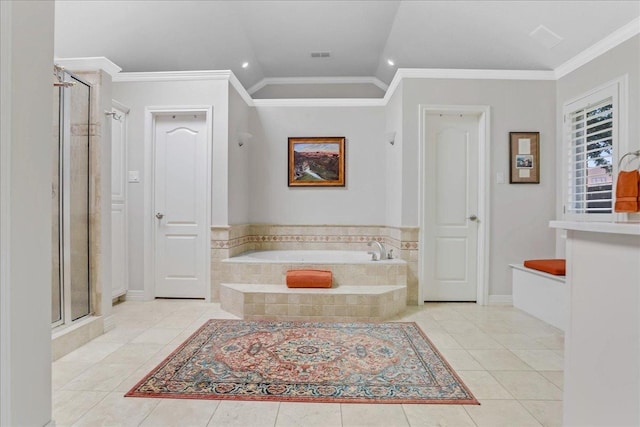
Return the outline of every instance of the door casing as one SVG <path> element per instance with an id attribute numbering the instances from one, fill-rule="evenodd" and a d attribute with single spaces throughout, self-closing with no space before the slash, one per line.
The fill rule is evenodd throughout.
<path id="1" fill-rule="evenodd" d="M 213 106 L 163 106 L 161 107 L 145 107 L 145 114 L 144 196 L 144 300 L 153 300 L 155 296 L 155 250 L 156 246 L 155 235 L 155 213 L 153 209 L 155 205 L 154 197 L 155 191 L 155 185 L 154 181 L 155 173 L 154 146 L 155 142 L 154 133 L 156 118 L 161 115 L 197 113 L 205 115 L 206 127 L 207 131 L 206 142 L 207 161 L 206 166 L 206 182 L 205 219 L 210 222 L 211 214 L 211 195 L 213 136 Z M 205 301 L 211 302 L 211 279 L 210 268 L 205 268 Z M 203 248 L 206 260 L 210 260 L 210 243 L 208 239 L 203 239 Z"/>
<path id="2" fill-rule="evenodd" d="M 419 214 L 420 230 L 419 243 L 420 253 L 418 269 L 419 286 L 418 291 L 419 304 L 423 304 L 424 300 L 426 281 L 424 253 L 426 246 L 426 237 L 425 232 L 427 221 L 425 210 L 427 199 L 425 191 L 426 169 L 426 115 L 439 113 L 448 114 L 456 113 L 467 114 L 475 114 L 479 116 L 478 127 L 478 214 L 479 218 L 478 227 L 477 272 L 477 304 L 485 306 L 488 302 L 488 291 L 490 248 L 489 232 L 490 228 L 490 137 L 490 107 L 482 105 L 421 105 L 419 107 Z"/>
<path id="3" fill-rule="evenodd" d="M 129 278 L 128 255 L 128 247 L 127 243 L 128 235 L 128 202 L 127 195 L 128 147 L 128 119 L 130 108 L 113 99 L 112 101 L 112 112 L 117 113 L 111 120 L 113 130 L 114 121 L 118 121 L 122 125 L 121 133 L 122 133 L 120 158 L 116 159 L 112 156 L 112 184 L 111 205 L 112 209 L 111 213 L 112 221 L 112 251 L 116 247 L 115 242 L 115 238 L 123 238 L 122 253 L 118 254 L 113 253 L 112 258 L 112 277 L 114 280 L 117 276 L 115 272 L 116 267 L 122 269 L 123 280 L 116 290 L 112 285 L 112 298 L 116 298 L 126 294 L 128 288 Z M 122 226 L 119 230 L 114 227 L 114 214 L 118 214 L 122 216 Z M 114 186 L 113 182 L 117 170 L 121 173 L 115 178 L 119 186 Z M 117 267 L 116 263 L 117 256 L 122 260 L 122 265 Z M 117 164 L 119 168 L 115 167 Z"/>

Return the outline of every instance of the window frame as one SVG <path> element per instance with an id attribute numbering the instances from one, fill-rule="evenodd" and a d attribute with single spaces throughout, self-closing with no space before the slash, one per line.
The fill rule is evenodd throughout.
<path id="1" fill-rule="evenodd" d="M 616 183 L 618 172 L 618 160 L 627 150 L 627 140 L 626 136 L 627 122 L 626 87 L 627 77 L 626 75 L 591 90 L 563 104 L 562 150 L 558 160 L 562 162 L 562 174 L 561 178 L 562 192 L 562 211 L 563 219 L 570 220 L 601 222 L 621 220 L 623 214 L 616 214 L 614 210 Z M 613 116 L 612 121 L 612 154 L 611 159 L 612 165 L 612 200 L 611 213 L 588 213 L 584 212 L 576 213 L 568 211 L 567 206 L 569 202 L 569 164 L 573 157 L 569 158 L 573 141 L 571 137 L 572 126 L 571 117 L 574 113 L 602 103 L 611 98 Z M 585 183 L 583 187 L 587 188 L 587 177 L 584 176 Z M 576 178 L 573 176 L 574 183 Z"/>

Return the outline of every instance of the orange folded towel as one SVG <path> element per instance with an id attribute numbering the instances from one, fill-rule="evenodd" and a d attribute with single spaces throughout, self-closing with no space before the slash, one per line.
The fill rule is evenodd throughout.
<path id="1" fill-rule="evenodd" d="M 289 270 L 286 275 L 286 283 L 288 288 L 332 288 L 332 272 L 325 270 Z"/>
<path id="2" fill-rule="evenodd" d="M 537 260 L 527 260 L 523 262 L 525 267 L 545 272 L 554 275 L 564 276 L 566 273 L 566 259 L 539 259 Z"/>
<path id="3" fill-rule="evenodd" d="M 630 171 L 620 171 L 618 174 L 616 191 L 615 212 L 639 212 L 639 207 L 640 175 L 637 169 Z"/>

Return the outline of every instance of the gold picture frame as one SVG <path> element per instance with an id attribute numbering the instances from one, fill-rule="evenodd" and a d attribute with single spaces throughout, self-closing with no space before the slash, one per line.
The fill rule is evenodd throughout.
<path id="1" fill-rule="evenodd" d="M 539 154 L 540 146 L 540 141 L 539 132 L 509 132 L 510 146 L 510 183 L 515 184 L 540 184 L 540 158 Z"/>
<path id="2" fill-rule="evenodd" d="M 329 187 L 334 186 L 345 187 L 345 137 L 288 137 L 288 187 Z"/>

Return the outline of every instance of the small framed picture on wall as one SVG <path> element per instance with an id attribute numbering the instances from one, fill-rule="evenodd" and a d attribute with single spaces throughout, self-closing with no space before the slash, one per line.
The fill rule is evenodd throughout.
<path id="1" fill-rule="evenodd" d="M 540 180 L 539 132 L 509 132 L 510 146 L 510 183 L 515 184 L 526 183 L 539 184 Z"/>

